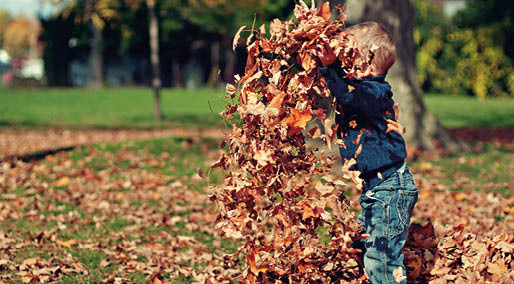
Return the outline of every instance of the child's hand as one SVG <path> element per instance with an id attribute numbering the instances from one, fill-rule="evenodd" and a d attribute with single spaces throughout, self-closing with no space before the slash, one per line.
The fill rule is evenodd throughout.
<path id="1" fill-rule="evenodd" d="M 333 50 L 328 43 L 325 42 L 324 46 L 321 46 L 320 50 L 318 50 L 317 55 L 317 56 L 320 60 L 323 67 L 329 66 L 330 65 L 335 62 L 337 58 Z"/>

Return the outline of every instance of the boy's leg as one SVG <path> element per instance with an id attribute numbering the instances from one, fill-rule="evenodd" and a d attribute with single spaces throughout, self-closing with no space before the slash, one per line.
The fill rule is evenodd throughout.
<path id="1" fill-rule="evenodd" d="M 364 260 L 364 265 L 369 278 L 372 284 L 385 283 L 406 283 L 405 279 L 401 280 L 406 274 L 406 270 L 403 264 L 403 256 L 402 249 L 405 243 L 413 208 L 417 200 L 418 192 L 410 171 L 407 170 L 403 172 L 396 172 L 379 185 L 363 194 L 360 199 L 362 210 L 361 214 L 357 220 L 363 223 L 364 233 L 370 234 L 370 237 L 362 240 L 365 249 Z M 393 272 L 401 269 L 402 273 L 396 273 L 394 278 Z"/>

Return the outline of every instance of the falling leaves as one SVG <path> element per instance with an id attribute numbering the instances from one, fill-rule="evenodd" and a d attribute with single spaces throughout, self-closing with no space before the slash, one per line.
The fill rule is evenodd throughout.
<path id="1" fill-rule="evenodd" d="M 316 10 L 313 0 L 311 8 L 301 0 L 293 11 L 295 19 L 284 21 L 276 19 L 269 24 L 270 38 L 260 29 L 251 33 L 260 33 L 247 46 L 248 57 L 244 75 L 235 77 L 235 85 L 227 86 L 227 96 L 238 101 L 227 104 L 227 110 L 222 115 L 231 129 L 222 144 L 229 149 L 212 166 L 227 170 L 224 185 L 210 187 L 212 194 L 210 198 L 217 206 L 216 228 L 227 238 L 242 241 L 236 253 L 226 258 L 243 269 L 237 281 L 244 283 L 307 283 L 366 283 L 366 277 L 357 260 L 360 250 L 352 248 L 352 242 L 359 238 L 354 215 L 349 212 L 353 202 L 346 200 L 342 187 L 358 193 L 362 185 L 361 173 L 353 170 L 358 155 L 367 150 L 361 143 L 365 130 L 351 142 L 358 146 L 353 159 L 343 161 L 339 175 L 354 182 L 350 186 L 332 176 L 331 167 L 340 161 L 330 154 L 332 142 L 346 148 L 344 137 L 338 138 L 333 118 L 317 107 L 318 97 L 330 97 L 327 83 L 319 71 L 320 61 L 314 56 L 321 47 L 328 45 L 332 48 L 347 78 L 355 78 L 367 68 L 371 56 L 359 52 L 358 44 L 352 36 L 341 30 L 345 16 L 342 8 L 337 9 L 340 13 L 333 22 L 327 20 L 332 17 L 327 2 Z M 512 278 L 505 270 L 512 271 L 512 234 L 495 239 L 480 238 L 466 228 L 479 224 L 491 227 L 491 218 L 465 217 L 482 206 L 466 207 L 469 212 L 458 205 L 469 201 L 469 193 L 458 194 L 449 193 L 436 203 L 431 191 L 425 190 L 424 184 L 420 184 L 420 201 L 417 210 L 414 217 L 423 216 L 423 220 L 430 219 L 441 211 L 441 204 L 451 204 L 454 211 L 442 217 L 454 225 L 447 228 L 413 225 L 404 252 L 407 271 L 395 270 L 395 279 L 399 282 L 405 279 L 405 272 L 409 279 L 421 283 L 432 281 L 462 281 L 457 283 L 473 283 L 480 280 L 501 281 Z M 479 199 L 494 203 L 495 213 L 502 218 L 512 218 L 511 207 L 495 196 L 485 196 Z M 404 128 L 394 119 L 386 118 L 388 132 L 404 133 Z M 306 146 L 306 137 L 321 140 L 329 150 L 316 146 Z M 468 184 L 470 179 L 456 179 L 455 183 Z M 351 120 L 348 126 L 356 129 L 357 121 Z M 355 87 L 349 86 L 347 91 L 352 92 Z M 478 272 L 473 272 L 472 267 L 478 267 Z M 243 257 L 245 265 L 238 261 Z M 399 111 L 395 105 L 395 116 Z"/>
<path id="2" fill-rule="evenodd" d="M 223 143 L 229 149 L 213 166 L 229 170 L 224 185 L 213 187 L 211 199 L 216 202 L 219 213 L 216 226 L 228 238 L 243 239 L 243 243 L 233 259 L 243 255 L 247 263 L 241 281 L 248 283 L 273 282 L 275 278 L 292 283 L 306 281 L 305 273 L 309 271 L 309 279 L 316 279 L 325 283 L 345 279 L 353 284 L 363 275 L 355 260 L 359 251 L 350 247 L 358 231 L 340 186 L 345 183 L 332 177 L 331 166 L 339 160 L 323 148 L 306 148 L 306 136 L 321 140 L 330 148 L 337 135 L 333 117 L 327 117 L 323 109 L 318 109 L 315 96 L 328 97 L 330 93 L 324 79 L 319 70 L 319 60 L 315 55 L 321 46 L 331 45 L 348 76 L 354 76 L 358 69 L 354 65 L 359 61 L 360 54 L 352 37 L 341 29 L 343 16 L 339 16 L 335 22 L 328 21 L 331 16 L 329 4 L 325 2 L 318 10 L 313 4 L 310 8 L 301 0 L 294 10 L 295 20 L 282 21 L 277 18 L 270 23 L 271 38 L 262 33 L 247 46 L 248 57 L 244 75 L 236 78 L 237 88 L 227 85 L 227 96 L 232 98 L 238 93 L 237 102 L 228 105 L 222 115 L 233 128 Z M 306 127 L 311 120 L 319 124 L 313 128 Z M 239 36 L 243 28 L 235 35 L 234 43 Z M 354 172 L 352 178 L 357 180 L 358 173 Z"/>

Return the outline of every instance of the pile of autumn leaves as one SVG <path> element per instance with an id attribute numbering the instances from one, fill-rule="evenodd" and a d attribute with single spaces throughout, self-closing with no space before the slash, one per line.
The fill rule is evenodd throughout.
<path id="1" fill-rule="evenodd" d="M 331 154 L 331 144 L 339 144 L 331 115 L 318 105 L 321 98 L 330 96 L 327 84 L 319 72 L 319 62 L 315 57 L 322 46 L 329 43 L 349 78 L 366 65 L 369 56 L 360 54 L 356 41 L 341 29 L 346 17 L 340 7 L 336 21 L 328 21 L 331 16 L 328 3 L 323 4 L 319 10 L 300 1 L 294 10 L 295 19 L 285 22 L 275 19 L 270 25 L 268 38 L 264 24 L 256 31 L 253 27 L 247 41 L 248 57 L 244 77 L 236 76 L 237 86 L 227 85 L 227 109 L 222 114 L 232 130 L 221 144 L 229 149 L 213 166 L 228 170 L 224 185 L 213 188 L 211 199 L 216 202 L 219 214 L 215 225 L 228 237 L 242 242 L 239 252 L 227 259 L 228 265 L 240 265 L 243 257 L 246 268 L 238 278 L 243 283 L 363 283 L 367 281 L 357 257 L 359 251 L 351 246 L 358 238 L 358 228 L 342 189 L 345 184 L 331 173 L 331 165 L 340 160 Z M 410 279 L 436 279 L 440 276 L 421 273 L 442 264 L 435 261 L 439 243 L 435 240 L 426 242 L 431 237 L 422 230 L 409 239 L 410 250 L 406 257 Z M 504 259 L 505 268 L 511 269 L 513 239 L 504 239 L 511 252 L 499 251 L 497 258 Z M 322 139 L 328 147 L 312 149 L 306 146 L 306 138 Z M 343 177 L 356 180 L 359 173 L 347 170 L 353 161 L 346 161 L 343 167 Z M 235 36 L 234 45 L 240 40 L 239 34 L 246 30 L 243 26 Z M 311 119 L 318 122 L 314 127 L 306 127 Z M 481 279 L 489 273 L 482 273 L 472 279 Z M 453 262 L 447 267 L 451 268 L 460 265 Z M 432 258 L 425 255 L 432 252 Z M 443 257 L 451 257 L 449 253 Z"/>

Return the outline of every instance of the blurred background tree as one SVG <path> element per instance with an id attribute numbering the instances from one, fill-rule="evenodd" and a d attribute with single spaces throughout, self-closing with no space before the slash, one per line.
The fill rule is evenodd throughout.
<path id="1" fill-rule="evenodd" d="M 417 61 L 418 79 L 425 91 L 437 93 L 472 95 L 481 98 L 488 96 L 509 96 L 514 94 L 514 77 L 513 60 L 514 52 L 512 46 L 514 39 L 514 12 L 511 0 L 469 0 L 466 6 L 451 17 L 445 15 L 440 7 L 429 1 L 416 0 L 416 28 L 414 32 L 414 37 L 417 47 Z"/>
<path id="2" fill-rule="evenodd" d="M 9 16 L 4 16 L 4 20 L 8 24 L 2 28 L 3 47 L 12 57 L 29 56 L 30 48 L 35 45 L 40 28 L 38 22 L 33 19 L 23 16 L 17 17 L 13 19 L 9 20 Z"/>
<path id="3" fill-rule="evenodd" d="M 5 35 L 5 31 L 9 24 L 12 20 L 12 17 L 9 12 L 2 10 L 0 10 L 0 47 L 3 47 L 4 39 Z"/>
<path id="4" fill-rule="evenodd" d="M 411 11 L 415 23 L 413 34 L 415 45 L 415 76 L 424 92 L 474 96 L 481 98 L 488 96 L 510 96 L 514 95 L 513 47 L 513 10 L 509 0 L 479 0 L 455 1 L 464 3 L 459 11 L 451 15 L 445 14 L 442 4 L 453 1 L 433 0 L 415 0 L 415 10 Z M 212 87 L 219 86 L 222 81 L 229 82 L 233 80 L 233 75 L 242 71 L 246 57 L 244 45 L 240 45 L 234 54 L 230 48 L 233 35 L 240 25 L 257 27 L 275 18 L 290 18 L 295 2 L 287 0 L 218 0 L 155 0 L 155 9 L 159 32 L 158 41 L 159 76 L 163 86 L 195 88 L 206 85 Z M 69 4 L 66 9 L 59 11 L 51 18 L 42 18 L 43 32 L 41 38 L 45 43 L 45 63 L 49 85 L 77 85 L 76 74 L 61 73 L 70 66 L 61 66 L 85 57 L 91 62 L 91 85 L 98 85 L 98 81 L 112 84 L 151 84 L 149 21 L 151 15 L 144 0 L 103 0 L 69 1 L 59 0 Z M 129 58 L 133 68 L 124 68 L 126 73 L 130 69 L 133 74 L 122 79 L 110 79 L 113 67 Z M 331 0 L 331 8 L 344 0 Z M 351 16 L 356 13 L 349 9 L 347 13 Z M 0 32 L 0 40 L 5 33 Z"/>

